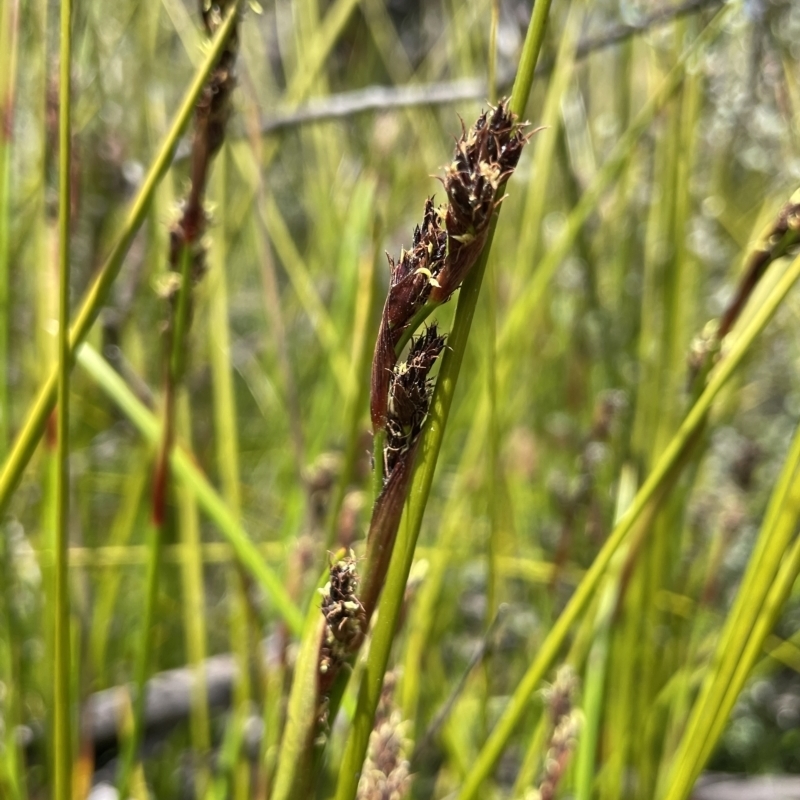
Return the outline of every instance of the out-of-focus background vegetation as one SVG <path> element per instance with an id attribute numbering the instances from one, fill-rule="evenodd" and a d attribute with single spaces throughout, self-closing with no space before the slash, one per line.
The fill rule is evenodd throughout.
<path id="1" fill-rule="evenodd" d="M 510 181 L 424 524 L 406 612 L 392 661 L 405 737 L 417 743 L 453 691 L 456 700 L 413 764 L 413 797 L 443 797 L 458 788 L 538 645 L 689 408 L 687 359 L 695 336 L 727 307 L 749 248 L 800 183 L 800 5 L 784 0 L 735 3 L 716 36 L 691 59 L 675 92 L 657 96 L 662 81 L 721 5 L 713 0 L 555 1 L 527 115 L 536 132 Z M 159 586 L 153 671 L 163 672 L 231 653 L 214 663 L 227 677 L 209 714 L 196 691 L 170 725 L 151 724 L 135 791 L 157 797 L 258 796 L 276 756 L 285 681 L 295 653 L 269 597 L 238 566 L 225 531 L 244 529 L 300 608 L 307 603 L 327 555 L 329 532 L 359 553 L 369 515 L 368 366 L 388 278 L 384 254 L 406 247 L 458 133 L 495 96 L 509 92 L 531 10 L 529 0 L 262 0 L 241 21 L 234 113 L 210 180 L 207 272 L 195 287 L 185 386 L 178 403 L 178 440 L 223 499 L 223 511 L 190 481 L 175 479 Z M 628 546 L 570 641 L 575 676 L 566 712 L 581 710 L 582 727 L 558 784 L 562 796 L 652 798 L 672 756 L 753 544 L 800 412 L 798 296 L 791 293 L 716 406 L 696 456 L 648 524 L 651 531 Z M 131 681 L 143 608 L 149 491 L 164 365 L 162 337 L 169 229 L 188 181 L 185 145 L 161 185 L 72 377 L 70 445 L 70 578 L 74 696 L 84 711 L 75 715 L 77 788 L 112 777 L 129 712 L 116 694 L 94 694 Z M 190 0 L 77 2 L 74 17 L 71 286 L 73 310 L 101 265 L 204 49 L 198 10 Z M 0 154 L 0 452 L 6 454 L 54 360 L 57 283 L 56 177 L 58 101 L 58 5 L 44 0 L 2 0 L 0 96 L 5 108 Z M 45 797 L 51 782 L 53 434 L 49 427 L 2 521 L 0 628 L 0 796 Z M 729 772 L 800 772 L 800 651 L 791 643 L 800 622 L 800 605 L 790 599 L 738 704 L 708 767 Z M 484 796 L 521 797 L 547 779 L 549 693 L 538 692 Z M 654 96 L 660 98 L 621 154 L 614 149 Z M 499 608 L 481 665 L 469 666 Z M 112 721 L 99 736 L 99 715 L 110 708 Z M 436 314 L 447 331 L 453 302 Z M 497 33 L 495 66 L 489 60 L 492 29 Z"/>

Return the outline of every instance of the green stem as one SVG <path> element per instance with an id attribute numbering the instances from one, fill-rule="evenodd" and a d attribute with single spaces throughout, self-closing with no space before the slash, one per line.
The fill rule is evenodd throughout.
<path id="1" fill-rule="evenodd" d="M 346 746 L 336 792 L 336 800 L 351 800 L 355 795 L 379 698 L 416 544 L 436 465 L 486 266 L 497 221 L 495 216 L 481 257 L 465 280 L 461 290 L 453 326 L 443 358 L 429 416 L 423 432 L 409 496 L 405 525 L 401 525 L 381 599 L 368 659 L 359 692 L 356 713 Z M 551 0 L 542 0 L 535 4 L 510 102 L 511 111 L 522 118 L 532 85 L 534 71 L 543 40 Z"/>
<path id="2" fill-rule="evenodd" d="M 426 304 L 421 307 L 410 320 L 395 348 L 395 354 L 399 357 L 414 334 L 420 326 L 441 304 L 430 300 Z"/>
<path id="3" fill-rule="evenodd" d="M 151 520 L 148 526 L 148 550 L 149 554 L 145 587 L 145 605 L 143 611 L 141 638 L 137 651 L 134 672 L 134 688 L 132 729 L 123 749 L 118 785 L 118 793 L 120 797 L 128 797 L 131 778 L 141 738 L 144 715 L 146 682 L 151 668 L 153 631 L 158 597 L 159 577 L 163 551 L 163 529 Z"/>
<path id="4" fill-rule="evenodd" d="M 0 46 L 6 51 L 0 58 L 0 75 L 5 78 L 4 85 L 0 85 L 0 451 L 6 451 L 9 432 L 8 360 L 9 330 L 10 252 L 11 247 L 10 226 L 11 205 L 10 196 L 11 153 L 17 65 L 19 20 L 19 0 L 8 0 L 0 14 Z"/>
<path id="5" fill-rule="evenodd" d="M 669 800 L 679 800 L 687 795 L 721 734 L 730 712 L 797 575 L 796 544 L 789 558 L 784 559 L 795 531 L 800 503 L 800 428 L 798 428 L 779 479 L 776 483 L 745 575 L 719 641 L 702 689 L 695 703 L 675 760 L 675 770 L 666 795 Z"/>
<path id="6" fill-rule="evenodd" d="M 241 0 L 237 0 L 227 15 L 184 97 L 181 105 L 136 198 L 117 242 L 86 296 L 69 333 L 68 354 L 73 359 L 79 345 L 84 341 L 103 305 L 136 234 L 144 219 L 156 188 L 170 165 L 175 148 L 191 116 L 199 96 L 226 43 L 235 23 Z M 57 398 L 58 369 L 50 373 L 32 405 L 25 422 L 5 462 L 0 479 L 0 516 L 4 513 L 44 430 L 47 419 Z"/>
<path id="7" fill-rule="evenodd" d="M 69 496 L 69 393 L 70 357 L 68 337 L 69 317 L 71 183 L 71 0 L 62 0 L 60 24 L 59 151 L 59 215 L 58 222 L 59 244 L 59 311 L 57 381 L 57 416 L 55 573 L 54 696 L 54 800 L 70 800 L 72 792 L 71 777 L 70 648 L 70 604 L 68 580 Z"/>
<path id="8" fill-rule="evenodd" d="M 515 729 L 527 709 L 529 700 L 554 662 L 570 630 L 592 596 L 611 559 L 651 500 L 667 481 L 704 424 L 711 404 L 739 365 L 756 337 L 766 325 L 800 275 L 800 257 L 791 264 L 733 345 L 728 355 L 713 374 L 706 388 L 685 419 L 658 461 L 653 471 L 638 492 L 629 509 L 621 518 L 538 651 L 538 655 L 527 671 L 469 773 L 459 795 L 459 800 L 470 800 L 476 796 L 482 784 L 490 775 Z"/>
<path id="9" fill-rule="evenodd" d="M 144 718 L 146 682 L 150 673 L 153 656 L 159 583 L 166 524 L 166 507 L 169 483 L 168 463 L 172 451 L 174 436 L 176 396 L 180 388 L 180 376 L 183 370 L 191 286 L 190 275 L 192 253 L 190 245 L 184 245 L 179 254 L 180 273 L 181 277 L 174 313 L 167 333 L 169 346 L 165 391 L 163 421 L 153 480 L 153 505 L 149 529 L 148 558 L 144 609 L 135 665 L 132 731 L 125 744 L 118 780 L 118 793 L 120 797 L 128 797 L 131 777 L 142 737 Z"/>

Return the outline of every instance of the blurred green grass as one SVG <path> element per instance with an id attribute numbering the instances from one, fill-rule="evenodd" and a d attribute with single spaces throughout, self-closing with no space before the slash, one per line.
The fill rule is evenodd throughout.
<path id="1" fill-rule="evenodd" d="M 496 291 L 482 295 L 422 531 L 417 588 L 392 660 L 403 667 L 397 698 L 417 740 L 460 677 L 501 602 L 507 604 L 497 648 L 470 677 L 415 779 L 417 796 L 444 796 L 461 785 L 498 716 L 574 586 L 680 423 L 688 407 L 686 359 L 694 336 L 726 307 L 748 248 L 798 185 L 798 7 L 787 1 L 733 7 L 720 35 L 697 55 L 676 92 L 654 111 L 570 236 L 569 217 L 680 54 L 711 16 L 709 9 L 652 28 L 575 62 L 575 42 L 667 7 L 664 3 L 583 3 L 553 3 L 545 52 L 556 68 L 535 83 L 526 117 L 548 127 L 535 135 L 509 188 L 489 262 Z M 365 113 L 258 134 L 263 122 L 304 102 L 379 84 L 405 86 L 486 76 L 492 3 L 292 0 L 249 11 L 242 24 L 236 111 L 213 177 L 208 273 L 196 290 L 179 439 L 300 608 L 306 604 L 335 530 L 341 542 L 360 542 L 369 517 L 367 366 L 388 274 L 382 254 L 408 244 L 426 196 L 442 190 L 432 177 L 450 158 L 453 136 L 486 104 L 476 101 Z M 610 610 L 592 604 L 575 636 L 572 661 L 583 683 L 584 730 L 596 745 L 574 757 L 560 788 L 581 797 L 650 797 L 668 770 L 785 457 L 798 413 L 796 296 L 791 294 L 718 404 L 695 459 L 647 525 L 651 533 L 609 572 Z M 78 4 L 74 17 L 72 313 L 112 244 L 125 211 L 203 54 L 195 7 L 175 0 Z M 195 701 L 193 719 L 144 759 L 144 774 L 155 797 L 178 797 L 187 782 L 217 796 L 257 797 L 247 755 L 237 744 L 250 716 L 263 718 L 266 732 L 257 759 L 269 775 L 278 737 L 284 663 L 255 666 L 259 640 L 275 632 L 279 618 L 269 597 L 238 571 L 209 508 L 176 482 L 158 603 L 155 669 L 165 670 L 233 650 L 250 676 L 235 692 L 234 713 L 206 720 Z M 4 3 L 0 45 L 0 99 L 17 86 L 11 138 L 0 138 L 0 449 L 10 445 L 55 357 L 57 13 L 43 2 Z M 73 692 L 76 699 L 131 680 L 142 606 L 151 449 L 96 376 L 79 363 L 72 377 L 70 453 Z M 12 501 L 4 524 L 0 646 L 2 736 L 0 788 L 11 797 L 44 796 L 49 788 L 53 500 L 52 443 L 46 436 Z M 187 182 L 187 165 L 179 160 L 162 182 L 90 340 L 142 402 L 157 411 L 163 371 L 161 332 L 168 229 Z M 712 764 L 729 769 L 797 771 L 797 722 L 782 725 L 800 691 L 794 673 L 768 661 L 775 701 L 766 709 L 745 693 Z M 546 749 L 547 730 L 534 739 L 543 702 L 538 694 L 488 792 L 508 797 L 530 741 Z M 513 74 L 529 8 L 501 2 L 497 74 Z M 775 632 L 788 640 L 797 628 L 797 603 L 790 600 Z M 76 746 L 78 764 L 91 772 L 95 753 Z M 16 725 L 32 730 L 35 745 L 18 747 Z M 487 372 L 496 369 L 496 398 L 490 404 Z M 435 315 L 449 329 L 452 304 Z M 523 794 L 541 779 L 534 765 Z M 604 679 L 590 683 L 600 658 Z"/>

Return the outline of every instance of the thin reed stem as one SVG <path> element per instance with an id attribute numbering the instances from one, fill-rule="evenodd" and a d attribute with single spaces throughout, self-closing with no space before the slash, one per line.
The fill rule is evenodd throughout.
<path id="1" fill-rule="evenodd" d="M 62 0 L 60 23 L 59 149 L 59 212 L 58 221 L 59 243 L 59 276 L 57 398 L 56 428 L 57 433 L 55 569 L 54 689 L 53 694 L 54 724 L 54 800 L 70 800 L 72 792 L 71 702 L 70 607 L 68 561 L 69 530 L 69 381 L 71 362 L 68 337 L 69 323 L 70 245 L 71 211 L 71 78 L 72 48 L 71 21 L 72 9 L 71 0 Z"/>
<path id="2" fill-rule="evenodd" d="M 10 409 L 8 389 L 9 342 L 11 224 L 11 157 L 13 146 L 14 116 L 16 96 L 19 30 L 19 0 L 8 0 L 0 11 L 0 46 L 3 50 L 0 60 L 0 452 L 5 452 L 8 443 L 10 423 Z"/>
<path id="3" fill-rule="evenodd" d="M 738 696 L 751 670 L 797 576 L 797 544 L 790 546 L 800 512 L 800 427 L 796 432 L 781 474 L 775 485 L 754 551 L 718 644 L 715 656 L 709 667 L 704 685 L 695 703 L 675 758 L 674 771 L 666 793 L 667 800 L 680 800 L 688 795 L 701 769 L 710 756 Z"/>

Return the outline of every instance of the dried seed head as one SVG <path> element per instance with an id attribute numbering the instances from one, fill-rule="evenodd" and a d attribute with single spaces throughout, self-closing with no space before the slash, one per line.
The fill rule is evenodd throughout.
<path id="1" fill-rule="evenodd" d="M 438 286 L 438 276 L 444 266 L 447 240 L 447 234 L 441 226 L 440 217 L 431 197 L 426 202 L 423 223 L 415 229 L 412 250 L 402 250 L 398 262 L 387 256 L 390 268 L 390 286 L 383 312 L 372 367 L 371 394 L 371 414 L 374 431 L 385 427 L 387 399 L 391 374 L 397 362 L 396 347 L 414 316 L 426 302 L 433 288 Z"/>
<path id="2" fill-rule="evenodd" d="M 554 683 L 542 691 L 549 710 L 552 729 L 537 792 L 534 796 L 539 800 L 553 800 L 571 755 L 574 750 L 582 721 L 582 713 L 574 707 L 579 687 L 579 680 L 573 669 L 567 664 L 558 669 Z"/>
<path id="3" fill-rule="evenodd" d="M 491 112 L 483 112 L 469 132 L 464 130 L 456 145 L 455 155 L 442 180 L 449 202 L 445 217 L 445 223 L 449 240 L 446 264 L 438 279 L 440 285 L 432 290 L 430 298 L 438 303 L 448 299 L 459 286 L 483 249 L 492 215 L 496 207 L 495 197 L 500 186 L 514 171 L 528 138 L 504 99 Z"/>
<path id="4" fill-rule="evenodd" d="M 408 795 L 411 785 L 409 757 L 412 747 L 408 734 L 408 723 L 403 721 L 393 702 L 394 676 L 390 671 L 385 677 L 379 706 L 376 712 L 375 725 L 370 737 L 368 753 L 359 782 L 357 796 L 357 800 L 400 800 Z"/>
<path id="5" fill-rule="evenodd" d="M 417 440 L 428 412 L 431 390 L 428 375 L 445 344 L 445 337 L 438 334 L 437 325 L 429 325 L 423 334 L 413 340 L 407 359 L 395 365 L 390 378 L 388 392 L 386 430 L 387 434 L 384 452 L 385 470 L 384 475 L 387 482 L 399 460 L 405 457 Z"/>
<path id="6" fill-rule="evenodd" d="M 331 565 L 329 582 L 320 591 L 323 597 L 321 608 L 326 624 L 320 658 L 319 669 L 323 685 L 333 678 L 347 657 L 358 649 L 365 635 L 366 623 L 365 611 L 358 596 L 359 580 L 355 557 L 352 552 L 344 558 Z"/>

